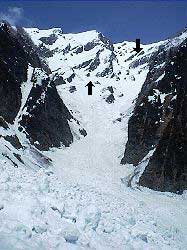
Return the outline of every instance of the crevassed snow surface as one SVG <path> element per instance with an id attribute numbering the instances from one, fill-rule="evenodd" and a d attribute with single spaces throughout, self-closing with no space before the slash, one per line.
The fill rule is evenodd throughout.
<path id="1" fill-rule="evenodd" d="M 38 171 L 32 171 L 27 168 L 13 168 L 9 162 L 1 160 L 0 169 L 0 250 L 27 249 L 57 249 L 61 250 L 72 249 L 121 250 L 132 249 L 186 249 L 187 243 L 186 237 L 187 231 L 186 218 L 187 208 L 187 199 L 186 194 L 179 196 L 174 194 L 155 192 L 145 188 L 136 187 L 136 179 L 133 179 L 131 187 L 127 186 L 133 175 L 145 168 L 151 152 L 147 155 L 139 168 L 135 170 L 133 166 L 129 165 L 120 166 L 120 161 L 124 152 L 127 135 L 127 123 L 133 109 L 134 100 L 137 96 L 146 77 L 148 70 L 146 63 L 135 68 L 129 68 L 130 61 L 125 63 L 121 58 L 121 63 L 115 65 L 113 70 L 129 70 L 128 74 L 117 80 L 105 77 L 97 77 L 96 72 L 101 71 L 99 67 L 92 75 L 92 81 L 101 83 L 95 85 L 92 96 L 88 96 L 85 86 L 88 82 L 85 69 L 77 70 L 73 82 L 58 86 L 58 91 L 64 102 L 75 118 L 79 120 L 87 132 L 87 136 L 83 138 L 79 136 L 75 122 L 70 120 L 70 125 L 74 138 L 74 142 L 69 148 L 53 149 L 44 153 L 53 160 L 53 166 L 47 169 L 42 168 Z M 88 32 L 86 37 L 71 34 L 66 36 L 67 41 L 55 41 L 61 46 L 70 42 L 70 37 L 74 44 L 87 42 L 95 38 L 96 32 Z M 60 52 L 48 59 L 50 65 L 57 69 L 56 65 L 63 64 L 63 56 Z M 114 103 L 109 104 L 104 100 L 110 93 L 107 86 L 113 86 L 115 99 Z M 38 39 L 42 36 L 49 36 L 53 30 L 39 32 L 35 30 L 35 43 L 39 44 Z M 66 56 L 66 66 L 71 72 L 72 61 Z M 76 86 L 76 91 L 72 93 L 69 90 L 70 86 Z M 130 57 L 132 44 L 127 42 L 129 47 L 127 49 Z M 84 61 L 86 56 L 83 52 L 78 59 Z M 79 64 L 75 55 L 73 64 Z M 133 60 L 140 56 L 135 55 Z M 96 53 L 92 50 L 88 53 Z M 56 28 L 55 32 L 60 32 Z M 104 62 L 100 66 L 104 66 Z"/>

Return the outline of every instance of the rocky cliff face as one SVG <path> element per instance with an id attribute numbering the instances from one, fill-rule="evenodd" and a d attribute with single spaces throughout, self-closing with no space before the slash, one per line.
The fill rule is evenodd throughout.
<path id="1" fill-rule="evenodd" d="M 0 102 L 0 115 L 5 118 L 8 122 L 13 122 L 13 121 L 17 114 L 21 105 L 21 83 L 27 80 L 27 69 L 29 58 L 25 51 L 24 51 L 22 46 L 18 40 L 18 36 L 17 32 L 13 29 L 6 23 L 1 23 L 0 30 L 0 97 L 1 95 Z"/>
<path id="2" fill-rule="evenodd" d="M 128 140 L 124 156 L 122 160 L 122 164 L 129 163 L 134 164 L 136 167 L 148 153 L 151 149 L 155 150 L 145 170 L 139 180 L 139 184 L 156 190 L 163 191 L 181 192 L 187 188 L 187 155 L 185 154 L 187 142 L 187 115 L 186 111 L 187 107 L 187 74 L 186 70 L 187 66 L 187 39 L 181 45 L 165 50 L 161 48 L 151 59 L 149 72 L 138 98 L 132 115 L 129 121 L 128 128 Z"/>
<path id="3" fill-rule="evenodd" d="M 42 61 L 38 55 L 38 50 L 26 32 L 21 28 L 13 29 L 7 22 L 1 22 L 0 27 L 0 115 L 5 123 L 11 123 L 13 126 L 18 128 L 20 132 L 25 134 L 26 136 L 35 147 L 41 150 L 46 150 L 51 147 L 68 146 L 72 143 L 73 137 L 68 122 L 73 118 L 59 96 L 56 87 L 50 74 L 51 72 L 48 66 Z"/>
<path id="4" fill-rule="evenodd" d="M 24 112 L 21 118 L 19 124 L 23 127 L 18 127 L 21 131 L 24 127 L 29 139 L 38 149 L 43 150 L 47 150 L 51 147 L 60 147 L 61 145 L 68 146 L 73 142 L 73 138 L 68 122 L 69 120 L 73 119 L 72 115 L 71 115 L 61 99 L 58 94 L 55 86 L 53 80 L 52 82 L 48 76 L 41 81 L 41 85 L 37 85 L 32 88 L 29 95 L 27 100 L 23 108 Z"/>

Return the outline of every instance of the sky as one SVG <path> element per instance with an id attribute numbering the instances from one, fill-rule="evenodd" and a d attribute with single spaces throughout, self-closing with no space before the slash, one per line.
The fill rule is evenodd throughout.
<path id="1" fill-rule="evenodd" d="M 164 39 L 174 35 L 185 27 L 187 27 L 187 1 L 119 1 L 115 0 L 111 1 L 0 1 L 0 19 L 6 19 L 13 25 L 20 25 L 26 27 L 36 27 L 41 29 L 45 29 L 55 27 L 60 27 L 66 33 L 75 33 L 94 29 L 102 33 L 114 43 L 120 42 L 126 40 L 133 41 L 137 38 L 140 38 L 142 43 L 146 44 Z"/>

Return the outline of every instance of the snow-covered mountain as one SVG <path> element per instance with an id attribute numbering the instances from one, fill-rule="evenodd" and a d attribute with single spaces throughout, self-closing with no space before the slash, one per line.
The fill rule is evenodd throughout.
<path id="1" fill-rule="evenodd" d="M 143 50 L 137 54 L 133 49 L 136 43 L 127 41 L 117 44 L 113 44 L 99 32 L 95 31 L 91 31 L 75 34 L 63 34 L 62 30 L 58 29 L 53 29 L 46 31 L 35 29 L 27 29 L 27 31 L 36 45 L 40 48 L 42 48 L 41 55 L 47 62 L 55 75 L 55 79 L 58 86 L 57 88 L 62 94 L 62 99 L 69 95 L 68 100 L 73 99 L 77 101 L 81 100 L 86 97 L 86 90 L 84 87 L 90 79 L 95 85 L 93 100 L 98 102 L 104 99 L 107 103 L 112 105 L 108 107 L 113 113 L 110 117 L 120 122 L 121 116 L 126 115 L 129 109 L 134 107 L 132 104 L 139 94 L 132 117 L 129 122 L 129 135 L 124 157 L 120 163 L 131 163 L 138 166 L 149 151 L 160 147 L 161 140 L 172 140 L 165 138 L 165 134 L 168 133 L 171 120 L 173 119 L 174 124 L 178 123 L 177 127 L 181 126 L 180 145 L 175 132 L 168 137 L 173 137 L 173 146 L 170 150 L 172 154 L 164 153 L 167 155 L 161 160 L 157 150 L 151 158 L 155 158 L 153 170 L 149 171 L 149 167 L 145 168 L 149 173 L 146 180 L 142 181 L 141 183 L 154 189 L 164 191 L 182 192 L 187 186 L 185 164 L 186 160 L 184 150 L 184 134 L 185 122 L 179 121 L 181 116 L 185 115 L 184 110 L 181 106 L 185 99 L 186 90 L 185 85 L 186 78 L 185 73 L 185 49 L 186 45 L 187 31 L 185 30 L 173 37 L 160 42 L 147 45 L 142 45 Z M 181 148 L 176 156 L 172 156 L 176 146 Z M 85 113 L 78 104 L 76 108 L 81 114 Z M 178 64 L 178 60 L 184 54 L 182 60 L 183 66 Z M 147 103 L 144 111 L 143 101 Z M 120 109 L 124 104 L 125 106 L 120 113 Z M 181 108 L 180 116 L 176 115 Z M 88 106 L 88 99 L 84 105 Z M 175 158 L 174 162 L 170 159 Z M 154 174 L 158 175 L 153 178 Z M 65 62 L 63 66 L 61 62 Z M 105 113 L 105 109 L 101 112 Z M 164 149 L 160 151 L 163 153 Z"/>
<path id="2" fill-rule="evenodd" d="M 161 191 L 183 192 L 186 188 L 185 148 L 186 100 L 186 47 L 187 31 L 185 30 L 173 37 L 156 43 L 140 46 L 144 49 L 138 55 L 133 49 L 136 43 L 125 41 L 114 45 L 103 34 L 93 31 L 74 34 L 65 34 L 58 28 L 43 30 L 35 28 L 14 28 L 2 21 L 0 28 L 0 125 L 1 132 L 0 163 L 1 172 L 0 183 L 1 200 L 0 205 L 0 249 L 154 249 L 186 249 L 185 207 L 187 202 L 185 191 L 181 196 L 171 193 L 155 192 L 145 187 Z M 94 84 L 93 93 L 90 97 L 86 85 L 90 80 Z"/>

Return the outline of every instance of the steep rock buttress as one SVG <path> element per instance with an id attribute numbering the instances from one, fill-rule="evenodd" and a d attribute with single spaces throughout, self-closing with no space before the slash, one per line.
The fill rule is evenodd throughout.
<path id="1" fill-rule="evenodd" d="M 124 156 L 121 164 L 130 163 L 137 166 L 148 153 L 150 150 L 156 148 L 145 170 L 139 180 L 139 184 L 156 190 L 162 191 L 181 192 L 187 188 L 187 154 L 186 156 L 187 132 L 187 74 L 186 70 L 187 66 L 187 39 L 183 43 L 166 51 L 162 49 L 158 50 L 157 54 L 153 56 L 148 75 L 136 102 L 135 108 L 128 124 L 128 141 L 126 147 Z"/>
<path id="2" fill-rule="evenodd" d="M 49 68 L 39 57 L 35 46 L 30 38 L 22 28 L 13 29 L 7 22 L 1 22 L 0 27 L 0 115 L 7 123 L 14 124 L 16 119 L 18 122 L 18 127 L 19 131 L 25 133 L 26 136 L 35 147 L 41 150 L 46 150 L 53 146 L 58 147 L 62 145 L 68 146 L 72 143 L 73 137 L 68 122 L 72 117 L 65 105 L 59 96 L 52 78 L 50 75 L 51 72 Z M 28 93 L 24 98 L 23 90 Z M 29 70 L 31 75 L 29 80 Z"/>

